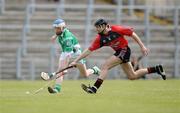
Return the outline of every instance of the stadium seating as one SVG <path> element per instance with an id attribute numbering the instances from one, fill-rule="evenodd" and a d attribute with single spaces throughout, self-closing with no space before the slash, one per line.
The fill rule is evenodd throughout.
<path id="1" fill-rule="evenodd" d="M 31 79 L 33 74 L 32 70 L 34 68 L 35 78 L 39 78 L 40 71 L 50 71 L 51 46 L 50 42 L 50 38 L 53 34 L 52 23 L 55 18 L 57 18 L 56 8 L 57 6 L 55 2 L 51 1 L 46 1 L 36 0 L 36 6 L 35 11 L 30 19 L 30 31 L 27 35 L 27 55 L 23 56 L 21 62 L 22 70 L 22 75 L 20 79 Z M 16 70 L 17 50 L 21 47 L 22 37 L 22 31 L 23 27 L 26 17 L 26 13 L 25 9 L 29 3 L 28 0 L 6 0 L 6 10 L 4 14 L 0 15 L 0 22 L 2 27 L 0 28 L 1 32 L 0 41 L 0 47 L 1 79 L 13 79 L 17 78 L 16 74 Z M 151 36 L 148 47 L 150 48 L 150 53 L 148 57 L 148 65 L 152 66 L 152 65 L 160 63 L 164 64 L 169 77 L 172 77 L 174 73 L 174 57 L 175 45 L 174 47 L 175 39 L 173 33 L 172 28 L 167 29 L 151 30 Z M 81 7 L 78 9 L 74 9 L 70 7 L 66 9 L 64 14 L 60 16 L 66 21 L 68 27 L 77 37 L 83 48 L 85 48 L 86 13 L 84 6 L 87 2 L 82 2 L 82 0 L 76 0 L 76 7 Z M 134 27 L 136 32 L 142 39 L 145 44 L 146 42 L 144 28 L 145 30 L 144 18 L 137 15 L 128 15 L 127 11 L 124 11 L 123 14 L 121 24 L 126 25 Z M 88 67 L 96 64 L 100 67 L 105 60 L 105 59 L 113 53 L 110 48 L 104 48 L 99 50 L 95 54 L 91 55 L 87 62 L 88 63 Z M 99 17 L 104 17 L 108 19 L 112 24 L 116 24 L 115 18 L 116 14 L 115 10 L 109 9 L 106 10 L 96 9 L 92 17 L 92 23 Z M 111 78 L 124 78 L 124 73 L 123 75 L 122 71 L 117 68 L 110 72 Z M 139 47 L 129 38 L 130 45 L 132 48 L 132 54 L 139 56 L 140 52 Z M 89 38 L 90 42 L 95 35 L 95 31 L 92 29 L 92 33 Z M 74 5 L 74 0 L 67 0 L 66 4 Z M 55 70 L 57 67 L 57 57 L 55 57 Z M 151 23 L 153 25 L 160 26 L 152 20 Z M 78 77 L 78 76 L 73 77 L 72 72 L 70 78 L 74 79 Z M 21 2 L 21 5 L 17 4 L 17 3 Z M 95 3 L 100 5 L 100 2 Z M 113 4 L 109 6 L 114 7 Z M 170 24 L 168 24 L 162 26 L 166 26 Z M 145 60 L 142 61 L 145 62 Z"/>

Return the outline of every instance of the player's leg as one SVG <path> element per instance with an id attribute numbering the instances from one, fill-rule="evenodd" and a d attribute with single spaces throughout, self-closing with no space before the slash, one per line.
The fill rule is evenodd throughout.
<path id="1" fill-rule="evenodd" d="M 100 73 L 100 69 L 96 66 L 95 66 L 91 68 L 87 69 L 86 65 L 83 63 L 79 63 L 75 66 L 79 69 L 81 75 L 87 77 L 92 74 L 94 74 L 99 75 Z"/>
<path id="2" fill-rule="evenodd" d="M 53 88 L 52 87 L 48 87 L 49 94 L 50 93 L 56 93 L 61 92 L 61 89 L 64 75 L 68 72 L 67 71 L 63 71 L 63 72 L 56 75 L 56 77 L 58 77 L 55 82 L 55 84 Z M 65 59 L 65 57 L 61 55 L 61 57 L 59 59 L 59 63 L 58 70 L 59 70 L 66 67 L 66 65 L 67 67 L 69 63 L 69 59 L 68 55 Z"/>
<path id="3" fill-rule="evenodd" d="M 93 67 L 88 69 L 87 68 L 85 64 L 85 60 L 83 59 L 79 61 L 76 66 L 79 70 L 81 75 L 88 77 L 89 75 L 94 74 L 99 75 L 100 73 L 100 69 L 96 66 Z M 81 56 L 81 50 L 79 49 L 77 50 L 76 51 L 76 52 L 71 54 L 71 57 L 70 62 L 73 61 L 75 60 L 73 59 L 76 59 L 80 54 Z"/>
<path id="4" fill-rule="evenodd" d="M 90 74 L 93 74 L 94 70 L 90 69 L 87 69 L 85 64 L 80 63 L 79 62 L 76 66 L 80 72 L 81 75 L 84 76 L 88 77 Z"/>
<path id="5" fill-rule="evenodd" d="M 148 72 L 147 68 L 136 70 L 138 71 L 134 71 L 134 70 L 131 63 L 129 62 L 125 63 L 122 63 L 121 66 L 128 78 L 131 80 L 137 79 L 145 75 L 146 74 L 148 74 Z"/>
<path id="6" fill-rule="evenodd" d="M 101 85 L 107 76 L 108 70 L 118 65 L 122 62 L 120 59 L 115 56 L 111 56 L 110 58 L 106 60 L 106 61 L 102 66 L 100 75 L 92 87 L 91 86 L 87 86 L 83 84 L 81 86 L 83 89 L 84 90 L 88 93 L 96 93 L 97 90 Z"/>
<path id="7" fill-rule="evenodd" d="M 57 80 L 56 78 L 56 82 L 54 86 L 55 87 L 48 87 L 49 94 L 50 93 L 59 93 L 61 90 L 61 85 L 63 80 L 63 76 L 60 76 Z"/>
<path id="8" fill-rule="evenodd" d="M 161 75 L 161 76 L 165 81 L 166 79 L 165 73 L 162 66 L 163 65 L 159 65 L 152 67 L 144 68 L 134 71 L 134 70 L 131 63 L 129 62 L 121 64 L 122 68 L 130 80 L 138 79 L 139 78 L 147 74 L 154 73 L 159 73 L 157 74 Z"/>
<path id="9" fill-rule="evenodd" d="M 61 91 L 61 87 L 63 80 L 63 74 L 66 74 L 63 72 L 56 75 L 57 76 L 61 76 L 59 77 L 55 80 L 55 82 L 54 87 L 48 87 L 49 94 L 50 93 L 57 93 Z M 64 67 L 62 67 L 65 61 L 63 60 L 59 60 L 59 63 L 58 70 L 62 69 Z"/>

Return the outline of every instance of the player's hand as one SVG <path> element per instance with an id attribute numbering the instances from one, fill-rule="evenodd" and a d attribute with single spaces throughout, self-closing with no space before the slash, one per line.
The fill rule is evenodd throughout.
<path id="1" fill-rule="evenodd" d="M 72 64 L 71 62 L 69 66 L 73 66 L 76 67 L 77 63 L 76 62 L 72 62 Z"/>
<path id="2" fill-rule="evenodd" d="M 54 43 L 57 37 L 57 35 L 53 35 L 51 38 L 51 42 Z"/>
<path id="3" fill-rule="evenodd" d="M 149 51 L 146 47 L 142 47 L 141 50 L 143 54 L 143 55 L 147 56 Z"/>

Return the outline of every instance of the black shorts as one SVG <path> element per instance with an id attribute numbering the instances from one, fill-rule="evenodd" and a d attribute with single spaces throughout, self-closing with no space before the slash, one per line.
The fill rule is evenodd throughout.
<path id="1" fill-rule="evenodd" d="M 122 63 L 126 63 L 130 61 L 131 49 L 127 46 L 125 47 L 115 51 L 114 55 L 122 60 Z"/>

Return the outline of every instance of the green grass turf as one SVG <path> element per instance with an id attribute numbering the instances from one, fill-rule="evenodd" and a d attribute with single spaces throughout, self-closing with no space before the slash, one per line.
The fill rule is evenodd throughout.
<path id="1" fill-rule="evenodd" d="M 89 83 L 93 84 L 94 80 L 90 80 L 78 81 L 64 81 L 63 86 L 62 93 L 55 95 L 49 94 L 46 89 L 39 93 L 35 95 L 28 95 L 24 93 L 27 91 L 33 91 L 43 86 L 47 82 L 41 81 L 0 81 L 0 113 L 180 113 L 180 80 L 165 80 L 167 81 L 159 80 L 138 80 L 134 81 L 126 80 L 106 80 L 103 85 L 100 89 L 97 94 L 94 95 L 83 92 L 79 85 L 82 83 Z"/>

